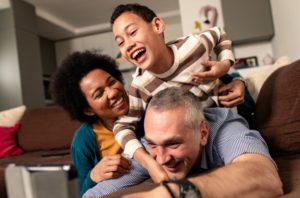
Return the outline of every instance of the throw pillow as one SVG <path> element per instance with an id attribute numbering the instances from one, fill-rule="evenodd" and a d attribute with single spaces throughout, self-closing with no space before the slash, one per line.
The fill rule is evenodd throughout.
<path id="1" fill-rule="evenodd" d="M 26 109 L 26 106 L 22 105 L 22 106 L 17 107 L 6 110 L 0 112 L 0 126 L 5 127 L 11 127 L 13 126 L 20 121 Z"/>
<path id="2" fill-rule="evenodd" d="M 18 147 L 16 141 L 16 135 L 21 125 L 19 124 L 17 124 L 11 127 L 1 127 L 0 125 L 0 158 L 4 158 L 21 154 L 24 152 L 21 148 Z"/>

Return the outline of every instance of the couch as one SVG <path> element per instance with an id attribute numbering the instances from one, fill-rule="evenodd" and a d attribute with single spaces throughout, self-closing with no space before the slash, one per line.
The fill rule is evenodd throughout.
<path id="1" fill-rule="evenodd" d="M 246 79 L 250 92 L 253 96 L 256 102 L 255 119 L 255 125 L 267 142 L 271 153 L 278 166 L 278 171 L 283 183 L 284 195 L 283 197 L 290 198 L 296 198 L 300 197 L 300 90 L 300 60 L 293 62 L 287 57 L 279 58 L 274 65 L 264 66 L 253 68 L 240 70 L 241 75 Z M 141 184 L 106 196 L 110 198 L 118 198 L 122 195 L 141 191 L 150 190 L 156 186 L 150 179 Z"/>
<path id="2" fill-rule="evenodd" d="M 26 110 L 20 121 L 21 128 L 18 130 L 17 137 L 18 146 L 23 150 L 22 154 L 0 159 L 0 198 L 6 198 L 7 196 L 4 175 L 4 171 L 8 164 L 13 163 L 17 165 L 67 165 L 71 164 L 70 149 L 70 145 L 74 132 L 81 123 L 71 120 L 65 111 L 59 107 L 55 106 L 50 107 L 45 107 Z"/>

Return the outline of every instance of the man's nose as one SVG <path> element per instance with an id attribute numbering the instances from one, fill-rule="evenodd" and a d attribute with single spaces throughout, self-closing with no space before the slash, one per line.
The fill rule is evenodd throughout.
<path id="1" fill-rule="evenodd" d="M 158 146 L 156 154 L 156 158 L 155 158 L 157 162 L 161 165 L 163 165 L 167 163 L 169 163 L 167 162 L 171 159 L 170 158 L 165 148 L 159 147 Z"/>

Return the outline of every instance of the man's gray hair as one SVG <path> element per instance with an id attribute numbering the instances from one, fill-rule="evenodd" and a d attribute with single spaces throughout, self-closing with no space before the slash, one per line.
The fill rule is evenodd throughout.
<path id="1" fill-rule="evenodd" d="M 148 103 L 148 108 L 150 108 L 156 111 L 161 112 L 168 110 L 174 109 L 182 106 L 186 109 L 185 114 L 181 116 L 185 116 L 185 125 L 193 129 L 199 129 L 200 125 L 200 123 L 204 120 L 205 120 L 202 107 L 201 102 L 194 94 L 188 91 L 183 90 L 179 88 L 171 87 L 172 88 L 167 88 L 163 90 L 162 90 L 153 96 L 149 104 Z"/>

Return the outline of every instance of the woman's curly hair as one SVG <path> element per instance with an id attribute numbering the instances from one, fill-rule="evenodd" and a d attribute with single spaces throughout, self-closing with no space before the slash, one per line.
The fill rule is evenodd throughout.
<path id="1" fill-rule="evenodd" d="M 68 112 L 72 119 L 75 119 L 84 122 L 89 122 L 91 123 L 99 119 L 97 116 L 88 116 L 84 114 L 84 109 L 88 107 L 88 103 L 85 97 L 80 88 L 79 84 L 82 78 L 86 76 L 90 72 L 93 70 L 98 69 L 105 71 L 122 83 L 123 83 L 122 75 L 115 60 L 108 56 L 107 55 L 99 54 L 93 51 L 86 51 L 84 52 L 75 52 L 71 54 L 65 58 L 61 65 L 54 74 L 51 79 L 50 90 L 52 97 L 55 103 L 61 106 Z"/>

